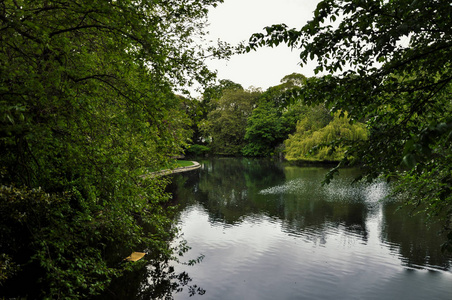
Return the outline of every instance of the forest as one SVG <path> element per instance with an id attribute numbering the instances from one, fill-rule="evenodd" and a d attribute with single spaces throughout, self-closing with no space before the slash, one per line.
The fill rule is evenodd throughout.
<path id="1" fill-rule="evenodd" d="M 363 122 L 352 121 L 345 112 L 332 113 L 329 109 L 322 104 L 310 106 L 304 104 L 302 96 L 292 96 L 306 85 L 307 81 L 316 80 L 315 78 L 306 78 L 303 74 L 292 73 L 281 79 L 281 84 L 271 87 L 264 91 L 258 88 L 244 89 L 239 83 L 235 83 L 229 80 L 220 80 L 219 84 L 206 89 L 201 99 L 183 99 L 183 108 L 191 121 L 191 141 L 184 154 L 197 156 L 210 155 L 284 158 L 291 161 L 339 162 L 343 157 L 345 149 L 331 145 L 333 141 L 340 140 L 345 144 L 367 139 L 367 130 Z"/>
<path id="2" fill-rule="evenodd" d="M 371 181 L 380 178 L 396 183 L 395 192 L 406 199 L 406 205 L 426 213 L 432 221 L 441 221 L 449 239 L 443 246 L 443 251 L 452 250 L 452 25 L 452 7 L 448 1 L 434 0 L 354 1 L 324 0 L 319 3 L 310 21 L 301 28 L 289 28 L 283 24 L 270 25 L 240 45 L 215 44 L 208 47 L 197 43 L 204 36 L 208 12 L 223 0 L 160 0 L 148 1 L 60 0 L 56 1 L 4 0 L 0 5 L 0 297 L 27 297 L 11 283 L 26 281 L 36 298 L 60 298 L 87 299 L 104 291 L 112 281 L 128 270 L 145 265 L 121 263 L 133 251 L 146 251 L 150 260 L 165 261 L 184 251 L 185 246 L 175 249 L 168 245 L 178 232 L 172 221 L 171 195 L 165 192 L 168 178 L 146 176 L 149 169 L 161 169 L 179 155 L 195 156 L 216 155 L 284 158 L 290 161 L 336 162 L 324 181 L 329 182 L 343 166 L 358 166 L 364 171 L 361 180 Z M 316 60 L 317 72 L 327 71 L 330 75 L 310 77 L 295 73 L 282 78 L 280 84 L 263 91 L 256 88 L 247 89 L 227 79 L 216 80 L 214 72 L 206 67 L 203 58 L 213 56 L 219 59 L 281 44 L 300 50 L 300 61 Z M 191 98 L 186 88 L 196 83 L 203 85 L 202 97 Z"/>

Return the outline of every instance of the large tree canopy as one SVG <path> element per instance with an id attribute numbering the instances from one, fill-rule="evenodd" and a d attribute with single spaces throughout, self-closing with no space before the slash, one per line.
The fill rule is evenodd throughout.
<path id="1" fill-rule="evenodd" d="M 329 112 L 322 107 L 313 107 L 311 110 L 304 114 L 301 120 L 297 123 L 296 132 L 292 135 L 285 141 L 286 151 L 286 160 L 293 160 L 324 161 L 340 161 L 344 155 L 344 147 L 339 147 L 335 149 L 327 145 L 336 140 L 346 143 L 352 143 L 357 140 L 366 139 L 367 133 L 363 123 L 359 123 L 351 124 L 346 113 L 340 118 L 340 111 L 331 116 Z"/>
<path id="2" fill-rule="evenodd" d="M 163 180 L 142 177 L 147 168 L 158 169 L 172 154 L 177 154 L 187 139 L 183 126 L 186 117 L 179 110 L 179 99 L 172 94 L 175 89 L 196 81 L 204 83 L 213 77 L 203 63 L 203 57 L 209 54 L 193 42 L 202 39 L 208 8 L 222 0 L 142 0 L 138 1 L 92 0 L 4 0 L 0 5 L 0 286 L 9 287 L 12 297 L 25 292 L 21 289 L 12 292 L 12 280 L 17 276 L 31 274 L 30 267 L 39 274 L 25 280 L 30 287 L 37 285 L 33 298 L 85 298 L 104 289 L 110 280 L 128 266 L 119 262 L 132 251 L 146 251 L 156 258 L 167 257 L 170 253 L 167 242 L 173 232 L 162 203 L 165 199 Z M 221 55 L 221 50 L 215 50 L 214 55 Z"/>
<path id="3" fill-rule="evenodd" d="M 205 136 L 211 139 L 210 145 L 214 153 L 222 155 L 239 155 L 245 144 L 245 136 L 248 118 L 250 117 L 260 95 L 260 92 L 240 89 L 233 86 L 231 89 L 225 89 L 222 93 L 222 95 L 217 104 L 215 109 L 209 112 L 205 121 L 201 126 Z"/>
<path id="4" fill-rule="evenodd" d="M 347 111 L 351 120 L 365 120 L 369 131 L 368 139 L 351 144 L 342 165 L 357 157 L 365 172 L 364 176 L 370 180 L 382 175 L 389 178 L 397 176 L 400 190 L 408 194 L 409 202 L 425 209 L 430 216 L 442 219 L 447 229 L 451 230 L 452 206 L 452 133 L 452 106 L 451 102 L 452 60 L 452 6 L 449 1 L 437 0 L 392 0 L 388 1 L 324 0 L 317 5 L 313 19 L 300 29 L 291 29 L 282 24 L 265 27 L 265 33 L 254 34 L 246 47 L 247 52 L 261 46 L 275 46 L 281 43 L 300 49 L 300 57 L 303 64 L 311 59 L 318 61 L 317 72 L 327 72 L 331 74 L 308 82 L 300 92 L 306 104 L 324 103 L 332 111 Z M 452 242 L 452 232 L 449 236 Z"/>
<path id="5" fill-rule="evenodd" d="M 286 94 L 303 85 L 307 80 L 305 76 L 301 74 L 293 73 L 284 77 L 281 81 L 280 85 L 268 88 L 258 99 L 257 106 L 253 111 L 248 120 L 246 129 L 245 138 L 246 144 L 241 153 L 247 156 L 270 156 L 275 155 L 276 150 L 283 142 L 295 129 L 296 123 L 299 119 L 301 114 L 306 108 L 298 103 L 293 103 L 287 100 Z"/>

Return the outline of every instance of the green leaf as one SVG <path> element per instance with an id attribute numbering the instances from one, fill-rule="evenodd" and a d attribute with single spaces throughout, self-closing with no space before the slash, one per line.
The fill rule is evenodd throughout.
<path id="1" fill-rule="evenodd" d="M 414 168 L 415 167 L 417 163 L 416 159 L 414 155 L 410 153 L 410 154 L 405 155 L 403 158 L 403 163 L 410 169 Z"/>

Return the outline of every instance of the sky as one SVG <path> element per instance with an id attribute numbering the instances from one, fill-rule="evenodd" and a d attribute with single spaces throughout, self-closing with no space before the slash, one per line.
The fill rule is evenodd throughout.
<path id="1" fill-rule="evenodd" d="M 210 33 L 210 38 L 214 41 L 220 39 L 235 45 L 242 41 L 247 41 L 252 34 L 258 32 L 263 32 L 263 28 L 270 25 L 284 23 L 290 28 L 301 28 L 308 20 L 312 19 L 313 13 L 319 0 L 224 0 L 224 3 L 220 4 L 209 12 L 209 25 L 207 29 Z M 284 76 L 295 72 L 300 73 L 308 77 L 314 76 L 315 63 L 309 63 L 305 66 L 300 67 L 299 51 L 291 49 L 285 45 L 274 48 L 261 48 L 246 54 L 235 55 L 227 61 L 210 60 L 206 62 L 211 69 L 218 71 L 218 79 L 228 79 L 240 84 L 245 88 L 254 87 L 259 87 L 265 90 L 269 87 L 278 85 Z"/>

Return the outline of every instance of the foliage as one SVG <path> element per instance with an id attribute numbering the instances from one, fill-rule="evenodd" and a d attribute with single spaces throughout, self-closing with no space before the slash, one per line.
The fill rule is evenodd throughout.
<path id="1" fill-rule="evenodd" d="M 191 136 L 190 141 L 192 143 L 199 144 L 203 143 L 203 138 L 199 128 L 199 125 L 207 116 L 208 111 L 207 110 L 206 102 L 200 101 L 196 99 L 189 99 L 184 97 L 180 97 L 181 99 L 181 108 L 185 113 L 190 121 L 189 120 L 190 126 L 189 124 L 190 136 Z"/>
<path id="2" fill-rule="evenodd" d="M 281 144 L 288 134 L 294 130 L 300 105 L 292 105 L 294 100 L 287 96 L 288 92 L 304 84 L 306 77 L 300 74 L 294 73 L 284 77 L 280 85 L 270 88 L 260 96 L 253 107 L 253 113 L 248 117 L 244 143 L 241 139 L 243 134 L 239 125 L 237 133 L 230 131 L 231 126 L 223 129 L 225 134 L 217 134 L 213 143 L 213 153 L 220 154 L 234 155 L 242 153 L 247 156 L 267 156 L 273 153 L 276 147 Z M 218 84 L 206 88 L 201 101 L 193 100 L 184 101 L 185 108 L 192 121 L 193 136 L 192 141 L 195 145 L 204 146 L 214 137 L 211 132 L 215 122 L 220 120 L 219 115 L 227 115 L 222 106 L 228 93 L 234 92 L 238 95 L 246 93 L 241 85 L 228 80 L 220 80 Z M 191 147 L 187 149 L 189 155 L 195 149 L 194 155 L 201 155 L 209 152 L 212 148 Z M 236 146 L 224 151 L 224 145 L 220 146 L 222 137 L 230 140 L 224 143 Z M 246 92 L 260 94 L 260 90 L 255 89 Z M 229 115 L 229 124 L 233 121 Z M 220 125 L 216 129 L 221 130 Z"/>
<path id="3" fill-rule="evenodd" d="M 245 146 L 242 150 L 242 153 L 246 156 L 267 156 L 272 155 L 275 147 L 283 141 L 287 134 L 286 133 L 288 128 L 281 116 L 281 114 L 274 106 L 267 104 L 263 104 L 254 109 L 251 116 L 249 117 L 244 138 L 247 144 Z"/>
<path id="4" fill-rule="evenodd" d="M 290 87 L 294 87 L 295 86 L 300 87 L 306 84 L 307 79 L 306 76 L 303 75 L 298 73 L 293 73 L 288 75 L 287 75 L 282 78 L 281 81 L 282 84 L 286 89 Z"/>
<path id="5" fill-rule="evenodd" d="M 432 0 L 357 1 L 353 0 L 324 0 L 319 3 L 311 20 L 300 29 L 290 29 L 283 24 L 266 27 L 266 32 L 254 34 L 245 49 L 249 51 L 260 46 L 275 46 L 281 43 L 300 49 L 300 56 L 303 63 L 311 59 L 317 59 L 317 72 L 325 71 L 331 73 L 308 83 L 301 92 L 307 104 L 323 102 L 333 111 L 347 111 L 351 120 L 366 120 L 369 131 L 369 137 L 366 142 L 350 146 L 341 165 L 346 164 L 351 157 L 360 158 L 366 179 L 371 180 L 381 176 L 401 178 L 401 191 L 417 191 L 406 202 L 424 210 L 430 215 L 437 215 L 439 208 L 443 211 L 438 218 L 442 220 L 447 231 L 452 229 L 452 184 L 450 180 L 452 122 L 451 114 L 452 48 L 452 30 L 450 24 L 452 13 L 452 7 L 448 1 Z M 332 170 L 331 175 L 336 172 L 337 168 Z"/>
<path id="6" fill-rule="evenodd" d="M 227 79 L 221 79 L 223 80 L 219 80 L 219 83 L 215 85 L 210 86 L 205 89 L 203 93 L 203 97 L 202 101 L 206 103 L 209 111 L 210 111 L 216 108 L 217 103 L 223 95 L 225 91 L 230 90 L 244 90 L 244 88 L 239 84 Z"/>
<path id="7" fill-rule="evenodd" d="M 286 151 L 286 160 L 293 160 L 324 161 L 340 161 L 344 156 L 345 149 L 343 145 L 353 143 L 367 138 L 367 132 L 365 126 L 361 123 L 351 124 L 346 113 L 341 117 L 339 112 L 335 113 L 333 119 L 328 123 L 329 115 L 324 109 L 315 108 L 308 113 L 297 123 L 296 132 L 285 141 Z M 334 142 L 340 140 L 342 144 L 338 147 L 334 147 Z M 319 116 L 319 114 L 323 111 L 323 116 Z"/>
<path id="8" fill-rule="evenodd" d="M 245 137 L 246 144 L 242 151 L 245 156 L 269 156 L 274 155 L 276 150 L 288 136 L 289 134 L 294 132 L 296 123 L 299 119 L 299 117 L 305 108 L 298 102 L 293 101 L 288 95 L 295 90 L 306 83 L 307 78 L 301 74 L 294 73 L 281 78 L 281 84 L 267 89 L 259 98 L 257 106 L 253 111 L 248 120 Z"/>
<path id="9" fill-rule="evenodd" d="M 182 97 L 182 110 L 185 111 L 191 122 L 190 126 L 191 134 L 191 139 L 190 144 L 197 145 L 205 147 L 208 138 L 204 136 L 200 128 L 201 124 L 206 121 L 208 113 L 216 109 L 219 100 L 222 96 L 225 90 L 243 90 L 242 86 L 229 80 L 219 80 L 218 84 L 210 85 L 204 89 L 202 100 L 196 99 L 189 99 Z M 203 154 L 208 152 L 204 147 Z M 200 150 L 202 148 L 196 148 L 195 146 L 194 150 Z M 195 155 L 202 155 L 196 151 Z M 189 154 L 191 146 L 187 150 Z"/>
<path id="10" fill-rule="evenodd" d="M 148 214 L 140 214 L 140 209 L 149 209 L 148 199 L 134 202 L 134 209 L 131 205 L 117 204 L 104 205 L 102 211 L 95 211 L 96 207 L 83 203 L 85 207 L 74 210 L 73 202 L 77 201 L 71 193 L 57 194 L 49 194 L 37 189 L 29 190 L 2 186 L 1 193 L 2 241 L 9 254 L 20 267 L 17 271 L 26 273 L 27 283 L 32 287 L 36 285 L 36 290 L 30 289 L 21 292 L 27 292 L 31 295 L 40 297 L 69 295 L 73 298 L 84 297 L 97 293 L 105 288 L 111 279 L 130 267 L 130 265 L 119 268 L 118 261 L 127 255 L 124 250 L 129 251 L 135 247 L 143 247 L 143 243 L 148 243 L 148 249 L 157 251 L 162 245 L 150 245 L 169 238 L 170 232 L 164 233 L 159 226 L 170 226 L 169 220 L 155 208 Z M 131 220 L 139 215 L 143 216 L 143 221 L 158 230 L 152 240 L 142 234 L 142 227 Z M 124 245 L 117 242 L 126 240 L 129 244 L 123 249 Z M 27 273 L 33 273 L 34 278 L 28 278 Z M 163 222 L 157 226 L 155 222 Z M 135 235 L 142 236 L 141 240 Z M 12 280 L 5 283 L 11 284 Z M 3 223 L 8 224 L 7 228 Z"/>
<path id="11" fill-rule="evenodd" d="M 211 139 L 210 147 L 215 154 L 228 155 L 235 155 L 240 154 L 245 144 L 244 138 L 248 119 L 254 108 L 260 93 L 253 91 L 248 91 L 237 89 L 225 90 L 217 105 L 216 109 L 210 112 L 206 121 L 202 126 L 205 136 L 209 136 Z"/>
<path id="12" fill-rule="evenodd" d="M 197 156 L 203 156 L 207 154 L 212 150 L 207 146 L 196 144 L 193 145 L 191 145 L 185 150 L 186 155 Z"/>
<path id="13" fill-rule="evenodd" d="M 32 267 L 37 268 L 39 276 L 31 277 L 41 298 L 86 298 L 103 290 L 112 279 L 131 266 L 119 262 L 133 251 L 147 251 L 153 258 L 162 259 L 171 255 L 167 242 L 174 233 L 170 219 L 171 209 L 165 207 L 168 196 L 164 193 L 165 179 L 140 177 L 147 168 L 158 168 L 165 165 L 171 155 L 179 154 L 187 139 L 186 117 L 180 110 L 180 99 L 174 96 L 173 90 L 196 81 L 206 84 L 213 77 L 201 60 L 208 54 L 194 43 L 194 36 L 202 37 L 208 8 L 222 0 L 116 1 L 93 0 L 69 1 L 49 1 L 7 0 L 0 3 L 0 172 L 0 249 L 1 267 L 10 271 L 0 279 L 12 298 L 27 292 L 22 289 L 13 290 L 14 281 L 30 273 Z M 226 54 L 218 49 L 214 55 Z"/>

